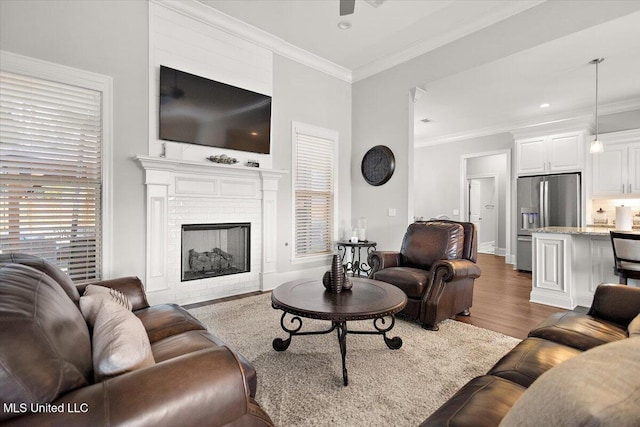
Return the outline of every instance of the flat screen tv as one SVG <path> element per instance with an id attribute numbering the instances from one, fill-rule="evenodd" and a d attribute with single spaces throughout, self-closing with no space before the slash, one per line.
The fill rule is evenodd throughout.
<path id="1" fill-rule="evenodd" d="M 164 140 L 266 154 L 270 153 L 270 133 L 271 97 L 167 67 L 160 66 L 159 138 Z"/>

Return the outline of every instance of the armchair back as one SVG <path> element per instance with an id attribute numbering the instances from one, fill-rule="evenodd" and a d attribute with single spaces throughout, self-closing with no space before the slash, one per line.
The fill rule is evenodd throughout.
<path id="1" fill-rule="evenodd" d="M 410 224 L 404 237 L 400 251 L 401 257 L 401 263 L 405 266 L 429 270 L 433 264 L 440 260 L 444 259 L 448 260 L 461 258 L 463 254 L 464 244 L 464 229 L 459 223 L 435 221 L 428 222 L 417 222 Z"/>

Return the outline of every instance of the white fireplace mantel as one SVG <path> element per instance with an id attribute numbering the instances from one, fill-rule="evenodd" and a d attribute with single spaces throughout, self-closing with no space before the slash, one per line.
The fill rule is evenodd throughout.
<path id="1" fill-rule="evenodd" d="M 183 304 L 203 301 L 246 292 L 273 289 L 276 285 L 277 252 L 276 237 L 278 180 L 289 171 L 183 160 L 178 160 L 140 155 L 135 157 L 145 170 L 147 219 L 146 252 L 146 288 L 151 303 L 173 302 Z M 181 282 L 181 254 L 179 229 L 183 223 L 232 222 L 243 221 L 252 222 L 251 253 L 251 272 L 186 282 Z"/>

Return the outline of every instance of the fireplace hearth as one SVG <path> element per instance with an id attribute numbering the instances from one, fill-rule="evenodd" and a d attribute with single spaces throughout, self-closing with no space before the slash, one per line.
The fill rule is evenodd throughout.
<path id="1" fill-rule="evenodd" d="M 224 223 L 222 224 L 188 224 L 182 225 L 181 241 L 182 253 L 182 282 L 186 281 L 250 272 L 250 223 Z"/>

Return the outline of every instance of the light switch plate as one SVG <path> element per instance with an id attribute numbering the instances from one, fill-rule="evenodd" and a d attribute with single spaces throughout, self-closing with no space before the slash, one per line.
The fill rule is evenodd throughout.
<path id="1" fill-rule="evenodd" d="M 453 211 L 453 215 L 459 215 L 459 211 L 458 209 L 454 209 Z"/>
<path id="2" fill-rule="evenodd" d="M 396 209 L 394 208 L 389 208 L 388 211 L 388 216 L 392 217 L 396 216 Z"/>

